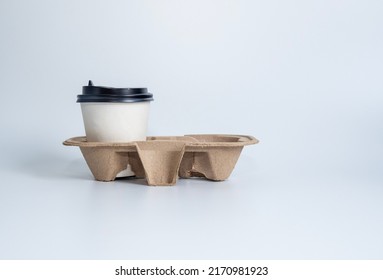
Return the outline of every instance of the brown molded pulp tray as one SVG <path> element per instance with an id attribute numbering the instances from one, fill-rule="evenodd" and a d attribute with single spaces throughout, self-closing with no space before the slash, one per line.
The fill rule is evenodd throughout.
<path id="1" fill-rule="evenodd" d="M 182 178 L 199 177 L 204 177 L 211 180 L 218 181 L 227 179 L 233 170 L 242 150 L 244 146 L 258 143 L 258 140 L 251 136 L 237 135 L 212 135 L 159 136 L 153 137 L 147 137 L 147 141 L 139 141 L 124 143 L 87 142 L 85 137 L 76 137 L 66 140 L 63 144 L 69 146 L 79 146 L 82 153 L 90 169 L 96 180 L 103 181 L 112 181 L 116 178 L 117 174 L 126 169 L 128 164 L 137 178 L 146 178 L 148 185 L 158 186 L 165 185 L 174 185 L 178 176 Z"/>

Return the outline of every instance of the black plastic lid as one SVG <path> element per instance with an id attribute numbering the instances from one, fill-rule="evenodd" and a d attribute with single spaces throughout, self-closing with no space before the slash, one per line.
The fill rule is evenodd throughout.
<path id="1" fill-rule="evenodd" d="M 153 101 L 153 94 L 148 92 L 147 88 L 118 88 L 95 86 L 93 84 L 90 80 L 88 86 L 83 86 L 82 93 L 81 95 L 77 95 L 77 103 L 96 102 L 106 102 L 125 103 L 138 102 L 149 101 Z"/>

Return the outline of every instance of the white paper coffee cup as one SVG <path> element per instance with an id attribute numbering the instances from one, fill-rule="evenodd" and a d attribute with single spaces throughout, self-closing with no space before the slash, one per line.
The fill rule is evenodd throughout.
<path id="1" fill-rule="evenodd" d="M 86 137 L 88 142 L 120 142 L 145 141 L 147 134 L 148 119 L 150 103 L 153 99 L 153 95 L 147 91 L 147 88 L 117 88 L 94 86 L 90 80 L 88 86 L 83 86 L 82 94 L 77 96 L 77 102 L 81 104 L 84 125 Z M 135 175 L 128 164 L 126 169 L 118 173 L 116 177 L 122 177 Z"/>
<path id="2" fill-rule="evenodd" d="M 150 102 L 146 101 L 147 102 L 125 103 L 82 103 L 81 106 L 85 131 L 87 139 L 87 141 L 108 142 L 121 142 L 142 141 L 146 140 Z"/>
<path id="3" fill-rule="evenodd" d="M 82 95 L 78 95 L 77 102 L 81 104 L 82 113 L 87 141 L 116 142 L 128 142 L 145 140 L 147 131 L 150 102 L 153 100 L 153 95 L 148 92 L 146 88 L 117 88 L 93 86 L 90 80 L 89 85 L 83 87 Z"/>

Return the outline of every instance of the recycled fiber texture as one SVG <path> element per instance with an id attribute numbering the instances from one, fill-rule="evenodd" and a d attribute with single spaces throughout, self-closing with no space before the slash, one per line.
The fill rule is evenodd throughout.
<path id="1" fill-rule="evenodd" d="M 116 179 L 117 174 L 128 167 L 129 165 L 137 178 L 146 178 L 148 185 L 155 186 L 166 186 L 175 185 L 177 178 L 203 177 L 210 180 L 217 181 L 221 181 L 227 179 L 230 175 L 236 164 L 242 150 L 244 146 L 248 145 L 257 144 L 258 140 L 251 136 L 241 135 L 229 135 L 210 134 L 206 135 L 164 136 L 147 137 L 147 141 L 139 141 L 124 143 L 87 142 L 86 137 L 76 137 L 66 140 L 63 144 L 67 146 L 78 146 L 82 153 L 90 169 L 96 180 L 103 181 L 112 181 Z"/>

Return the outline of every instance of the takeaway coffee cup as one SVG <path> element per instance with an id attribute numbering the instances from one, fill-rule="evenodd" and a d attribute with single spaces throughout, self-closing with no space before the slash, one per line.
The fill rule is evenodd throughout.
<path id="1" fill-rule="evenodd" d="M 87 141 L 114 142 L 125 142 L 146 140 L 146 136 L 150 101 L 153 101 L 153 95 L 148 92 L 147 88 L 118 88 L 95 86 L 90 80 L 88 86 L 83 86 L 82 94 L 77 96 L 77 102 L 81 104 L 81 107 Z"/>

